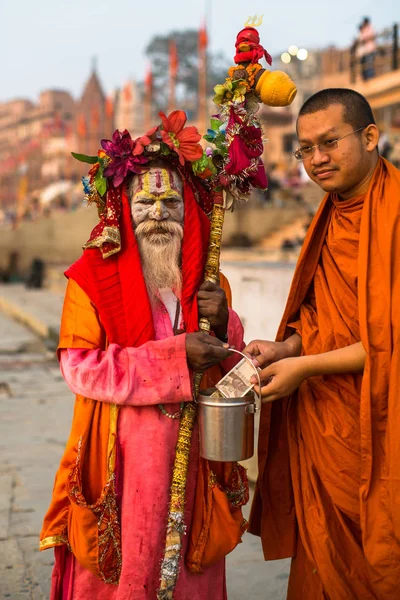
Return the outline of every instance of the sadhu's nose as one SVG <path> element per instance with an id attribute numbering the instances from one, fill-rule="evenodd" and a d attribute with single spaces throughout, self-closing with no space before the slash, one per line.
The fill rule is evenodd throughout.
<path id="1" fill-rule="evenodd" d="M 156 219 L 160 219 L 165 218 L 168 216 L 168 211 L 166 211 L 164 206 L 161 200 L 156 200 L 154 206 L 154 215 Z"/>

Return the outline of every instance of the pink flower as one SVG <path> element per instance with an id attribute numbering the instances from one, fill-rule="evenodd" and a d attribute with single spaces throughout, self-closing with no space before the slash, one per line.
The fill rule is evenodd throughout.
<path id="1" fill-rule="evenodd" d="M 107 166 L 104 171 L 104 176 L 113 178 L 112 182 L 114 187 L 118 187 L 124 180 L 128 172 L 137 173 L 141 173 L 143 169 L 142 165 L 147 163 L 148 159 L 142 155 L 143 151 L 143 145 L 138 141 L 133 141 L 127 129 L 122 132 L 116 130 L 113 135 L 111 140 L 101 140 L 101 144 L 105 152 L 112 160 Z"/>

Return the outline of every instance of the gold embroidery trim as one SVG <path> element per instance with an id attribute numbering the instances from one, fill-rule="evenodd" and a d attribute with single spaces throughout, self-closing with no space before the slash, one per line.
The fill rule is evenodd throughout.
<path id="1" fill-rule="evenodd" d="M 108 479 L 110 479 L 113 474 L 115 470 L 116 454 L 116 445 L 117 427 L 118 413 L 119 407 L 114 404 L 110 404 L 110 420 L 109 433 L 107 454 L 108 458 Z"/>
<path id="2" fill-rule="evenodd" d="M 50 536 L 45 538 L 39 542 L 39 550 L 43 550 L 51 547 L 55 545 L 65 544 L 69 547 L 68 539 L 63 536 L 59 535 L 54 535 L 56 536 Z"/>
<path id="3" fill-rule="evenodd" d="M 106 226 L 98 237 L 93 240 L 90 240 L 82 246 L 84 249 L 97 247 L 101 248 L 103 244 L 108 243 L 114 244 L 118 247 L 112 249 L 105 253 L 103 253 L 103 258 L 106 258 L 120 251 L 121 247 L 120 230 L 115 226 Z"/>

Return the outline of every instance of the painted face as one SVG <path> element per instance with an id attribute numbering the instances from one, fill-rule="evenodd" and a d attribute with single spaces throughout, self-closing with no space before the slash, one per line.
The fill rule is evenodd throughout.
<path id="1" fill-rule="evenodd" d="M 305 169 L 310 178 L 320 186 L 325 192 L 336 192 L 343 198 L 349 198 L 357 194 L 357 190 L 368 175 L 374 158 L 372 154 L 377 145 L 369 139 L 368 129 L 375 126 L 370 126 L 357 133 L 353 133 L 355 128 L 343 120 L 343 106 L 339 104 L 333 104 L 325 110 L 318 111 L 314 113 L 302 115 L 298 118 L 297 129 L 300 149 L 324 143 L 335 145 L 334 141 L 339 140 L 335 148 L 321 151 L 320 147 L 315 147 L 311 156 L 303 160 Z"/>
<path id="2" fill-rule="evenodd" d="M 184 217 L 184 206 L 182 192 L 183 187 L 181 178 L 176 172 L 162 167 L 153 167 L 142 175 L 138 175 L 133 178 L 130 190 L 132 219 L 135 228 L 139 225 L 146 222 L 153 221 L 156 231 L 160 222 L 173 221 L 182 225 Z"/>

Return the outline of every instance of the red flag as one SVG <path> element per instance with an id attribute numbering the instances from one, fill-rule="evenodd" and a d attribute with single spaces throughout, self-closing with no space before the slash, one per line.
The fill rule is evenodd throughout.
<path id="1" fill-rule="evenodd" d="M 105 109 L 107 117 L 112 117 L 114 110 L 113 100 L 112 97 L 108 96 L 106 100 L 106 104 Z"/>
<path id="2" fill-rule="evenodd" d="M 124 101 L 127 103 L 129 103 L 131 102 L 133 97 L 132 92 L 132 90 L 130 82 L 127 82 L 124 87 L 123 90 Z"/>
<path id="3" fill-rule="evenodd" d="M 198 126 L 200 130 L 206 130 L 208 118 L 207 111 L 207 44 L 208 42 L 205 19 L 199 30 L 198 41 Z"/>
<path id="4" fill-rule="evenodd" d="M 82 138 L 86 136 L 87 132 L 86 120 L 83 114 L 78 115 L 77 129 L 78 135 Z"/>
<path id="5" fill-rule="evenodd" d="M 151 65 L 149 65 L 146 72 L 145 79 L 145 89 L 147 93 L 151 94 L 153 85 L 153 77 L 152 72 Z"/>
<path id="6" fill-rule="evenodd" d="M 170 76 L 174 78 L 176 78 L 177 73 L 178 69 L 178 56 L 176 43 L 174 40 L 170 40 L 169 45 L 169 64 Z"/>
<path id="7" fill-rule="evenodd" d="M 199 37 L 198 41 L 199 45 L 199 51 L 203 51 L 207 48 L 208 42 L 208 38 L 207 34 L 206 25 L 204 21 L 203 23 L 199 30 Z"/>
<path id="8" fill-rule="evenodd" d="M 152 115 L 152 106 L 153 84 L 153 78 L 151 64 L 149 64 L 145 75 L 144 104 L 144 122 L 146 129 L 150 129 L 151 125 Z"/>
<path id="9" fill-rule="evenodd" d="M 94 107 L 91 108 L 91 128 L 96 131 L 99 128 L 100 124 L 100 114 L 98 108 L 94 106 Z"/>

